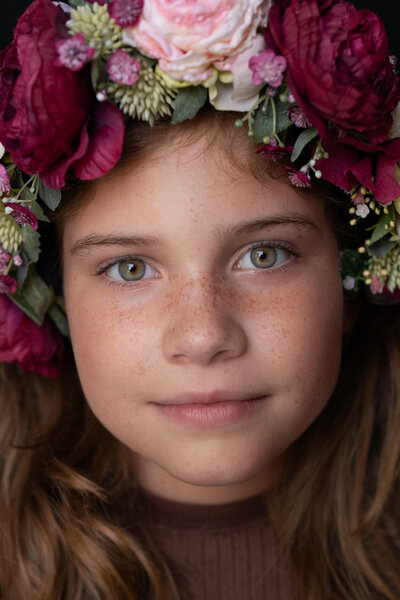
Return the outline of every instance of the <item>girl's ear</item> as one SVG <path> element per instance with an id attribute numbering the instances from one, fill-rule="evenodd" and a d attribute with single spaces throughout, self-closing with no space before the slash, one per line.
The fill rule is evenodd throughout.
<path id="1" fill-rule="evenodd" d="M 344 298 L 343 323 L 343 333 L 349 333 L 352 329 L 355 323 L 360 310 L 361 304 L 360 298 L 357 297 L 353 298 Z"/>

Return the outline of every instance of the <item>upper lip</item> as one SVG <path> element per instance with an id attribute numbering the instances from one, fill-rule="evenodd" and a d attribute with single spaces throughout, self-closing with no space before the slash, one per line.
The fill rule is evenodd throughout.
<path id="1" fill-rule="evenodd" d="M 246 401 L 260 398 L 266 394 L 248 394 L 225 390 L 217 390 L 210 392 L 190 392 L 184 393 L 164 401 L 155 402 L 155 404 L 170 405 L 195 404 L 210 404 L 226 402 L 233 402 Z"/>

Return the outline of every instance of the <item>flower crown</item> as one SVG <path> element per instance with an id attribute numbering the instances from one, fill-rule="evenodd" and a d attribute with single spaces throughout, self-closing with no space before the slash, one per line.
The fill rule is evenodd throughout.
<path id="1" fill-rule="evenodd" d="M 157 118 L 170 117 L 173 124 L 193 118 L 207 101 L 217 110 L 238 111 L 237 127 L 248 126 L 248 134 L 258 146 L 256 151 L 272 161 L 283 161 L 290 181 L 296 186 L 310 188 L 314 179 L 324 179 L 350 194 L 350 223 L 364 231 L 365 242 L 359 249 L 342 252 L 343 285 L 346 291 L 364 289 L 373 300 L 390 302 L 400 298 L 400 90 L 395 58 L 389 55 L 385 29 L 375 13 L 357 9 L 343 0 L 212 0 L 206 2 L 159 0 L 70 0 L 66 2 L 34 0 L 16 25 L 14 41 L 0 55 L 0 362 L 16 362 L 26 371 L 34 370 L 55 377 L 62 353 L 62 335 L 69 335 L 63 299 L 46 283 L 36 268 L 40 254 L 39 222 L 47 221 L 44 208 L 55 210 L 61 199 L 61 190 L 71 179 L 91 180 L 106 174 L 121 158 L 125 119 L 132 118 L 153 123 Z"/>

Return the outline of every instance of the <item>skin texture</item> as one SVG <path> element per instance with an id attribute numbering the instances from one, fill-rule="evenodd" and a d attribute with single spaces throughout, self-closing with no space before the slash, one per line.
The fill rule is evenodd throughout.
<path id="1" fill-rule="evenodd" d="M 139 484 L 155 494 L 177 501 L 208 504 L 236 501 L 265 491 L 281 468 L 285 450 L 308 428 L 325 406 L 337 381 L 341 352 L 344 312 L 337 243 L 318 199 L 301 197 L 295 189 L 282 180 L 258 181 L 248 172 L 235 170 L 216 142 L 209 148 L 203 139 L 193 144 L 158 149 L 150 157 L 97 181 L 94 193 L 66 223 L 64 235 L 64 289 L 73 347 L 80 378 L 89 406 L 106 428 L 131 450 Z M 180 423 L 160 413 L 154 403 L 167 401 L 186 392 L 210 392 L 223 389 L 245 397 L 269 395 L 257 411 L 236 422 L 211 427 Z M 135 282 L 118 281 L 118 266 L 105 270 L 110 260 L 140 257 L 149 265 L 145 278 Z M 251 244 L 282 243 L 275 266 L 263 269 L 251 263 Z M 93 244 L 94 236 L 137 236 L 150 235 L 161 237 L 164 245 Z M 223 234 L 223 229 L 257 219 L 294 219 L 300 222 L 275 224 L 240 234 Z"/>

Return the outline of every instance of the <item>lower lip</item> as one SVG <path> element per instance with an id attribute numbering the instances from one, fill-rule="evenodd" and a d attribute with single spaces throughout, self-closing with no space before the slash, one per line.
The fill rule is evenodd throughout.
<path id="1" fill-rule="evenodd" d="M 237 401 L 223 402 L 208 404 L 192 404 L 168 405 L 154 404 L 158 411 L 174 420 L 182 422 L 206 427 L 230 424 L 243 420 L 254 415 L 262 406 L 267 396 L 246 401 Z"/>

